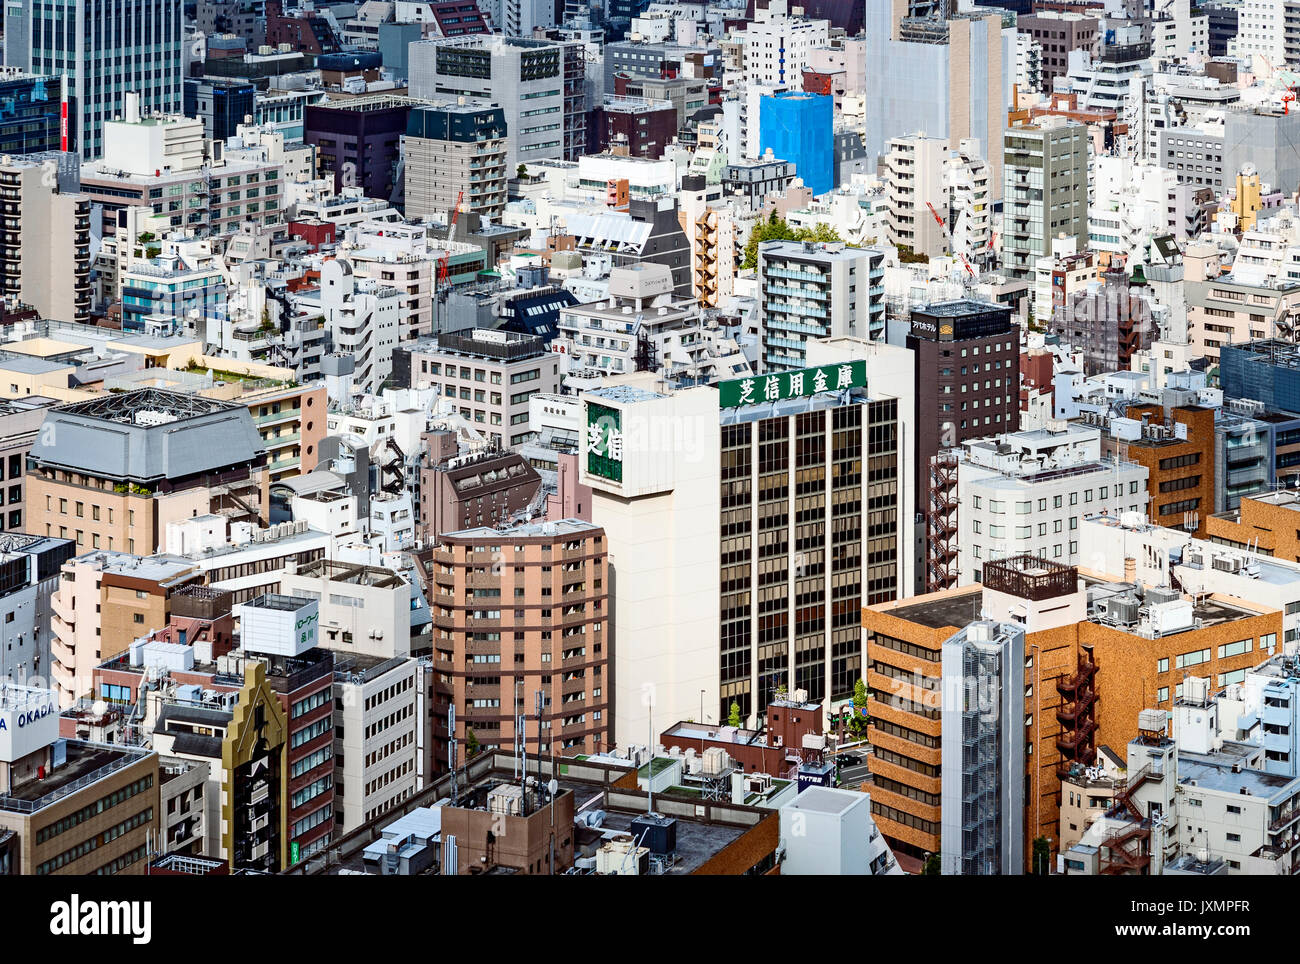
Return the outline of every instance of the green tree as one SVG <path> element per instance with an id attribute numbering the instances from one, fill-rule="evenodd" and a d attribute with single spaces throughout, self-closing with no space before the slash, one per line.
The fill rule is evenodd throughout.
<path id="1" fill-rule="evenodd" d="M 912 263 L 929 263 L 929 257 L 924 254 L 916 254 L 909 245 L 898 245 L 897 249 L 900 262 L 905 264 Z"/>
<path id="2" fill-rule="evenodd" d="M 941 862 L 939 853 L 933 853 L 928 856 L 924 862 L 922 875 L 941 875 Z"/>
<path id="3" fill-rule="evenodd" d="M 480 752 L 481 746 L 473 728 L 467 728 L 466 735 L 466 745 L 467 759 L 472 758 Z"/>
<path id="4" fill-rule="evenodd" d="M 734 727 L 738 728 L 742 726 L 742 722 L 739 704 L 733 700 L 730 706 L 728 721 L 728 725 Z"/>
<path id="5" fill-rule="evenodd" d="M 1043 876 L 1048 875 L 1051 861 L 1051 851 L 1050 840 L 1045 837 L 1038 837 L 1033 842 L 1033 874 Z"/>
<path id="6" fill-rule="evenodd" d="M 860 738 L 866 734 L 868 719 L 862 712 L 867 705 L 867 691 L 864 680 L 860 678 L 855 683 L 853 699 L 853 712 L 850 724 L 850 729 L 855 736 Z"/>
<path id="7" fill-rule="evenodd" d="M 831 243 L 843 241 L 832 226 L 823 222 L 819 222 L 811 229 L 801 229 L 796 232 L 796 240 L 809 241 L 820 243 Z"/>
<path id="8" fill-rule="evenodd" d="M 751 231 L 745 247 L 742 268 L 757 268 L 757 256 L 759 244 L 765 241 L 780 240 L 795 240 L 795 233 L 783 219 L 779 218 L 774 209 L 767 220 L 755 224 Z"/>
<path id="9" fill-rule="evenodd" d="M 526 165 L 521 163 L 517 166 L 516 175 L 516 179 L 523 179 L 528 177 L 528 171 Z"/>
<path id="10" fill-rule="evenodd" d="M 751 231 L 745 247 L 742 268 L 757 268 L 758 246 L 765 241 L 786 240 L 809 241 L 820 243 L 838 242 L 842 240 L 833 227 L 824 223 L 819 223 L 812 228 L 794 229 L 773 210 L 767 220 L 756 224 Z"/>

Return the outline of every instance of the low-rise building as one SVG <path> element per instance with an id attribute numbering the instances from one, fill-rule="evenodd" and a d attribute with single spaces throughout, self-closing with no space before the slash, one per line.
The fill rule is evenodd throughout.
<path id="1" fill-rule="evenodd" d="M 1146 513 L 1148 470 L 1139 464 L 1101 456 L 1101 429 L 1080 423 L 1049 420 L 1046 427 L 964 442 L 958 471 L 960 583 L 978 582 L 982 562 L 1022 553 L 1041 556 L 1069 565 L 1081 562 L 1078 525 L 1090 513 Z"/>
<path id="2" fill-rule="evenodd" d="M 152 838 L 156 837 L 161 825 L 158 753 L 138 747 L 60 739 L 56 696 L 51 690 L 8 684 L 0 685 L 0 718 L 6 736 L 0 742 L 0 865 L 8 875 L 41 875 L 144 874 Z"/>
<path id="3" fill-rule="evenodd" d="M 477 328 L 467 333 L 444 333 L 410 347 L 410 383 L 416 390 L 430 387 L 459 406 L 460 414 L 500 448 L 519 446 L 532 437 L 529 422 L 529 398 L 538 393 L 557 393 L 560 383 L 560 358 L 548 351 L 542 338 L 527 334 Z"/>

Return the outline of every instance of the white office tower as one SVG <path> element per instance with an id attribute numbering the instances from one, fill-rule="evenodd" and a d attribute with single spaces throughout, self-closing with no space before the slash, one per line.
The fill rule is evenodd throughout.
<path id="1" fill-rule="evenodd" d="M 1018 624 L 979 619 L 954 635 L 942 645 L 941 771 L 941 868 L 943 875 L 1004 875 L 1021 873 L 1024 866 L 1024 787 L 1025 757 L 1024 690 L 1025 628 Z"/>

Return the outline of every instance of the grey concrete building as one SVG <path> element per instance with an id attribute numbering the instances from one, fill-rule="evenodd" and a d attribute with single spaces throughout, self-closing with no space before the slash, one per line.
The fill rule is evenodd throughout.
<path id="1" fill-rule="evenodd" d="M 762 346 L 761 373 L 797 370 L 806 366 L 806 343 L 809 339 L 846 336 L 872 340 L 880 338 L 884 328 L 883 255 L 879 250 L 848 247 L 841 243 L 826 244 L 792 241 L 761 242 L 758 255 L 759 301 Z"/>
<path id="2" fill-rule="evenodd" d="M 1278 112 L 1232 111 L 1226 115 L 1224 138 L 1226 146 L 1223 171 L 1230 184 L 1246 163 L 1253 163 L 1262 182 L 1285 194 L 1293 194 L 1300 185 L 1300 156 L 1295 147 L 1300 141 L 1300 110 L 1292 110 L 1288 113 Z"/>
<path id="3" fill-rule="evenodd" d="M 423 218 L 446 213 L 462 198 L 462 211 L 473 212 L 492 219 L 499 218 L 506 201 L 506 178 L 514 174 L 505 167 L 508 148 L 507 128 L 501 108 L 464 105 L 412 109 L 403 143 L 406 217 Z"/>
<path id="4" fill-rule="evenodd" d="M 1010 128 L 1003 135 L 1003 218 L 1002 235 L 1005 267 L 1012 276 L 1025 279 L 1032 273 L 1036 259 L 1051 254 L 1051 239 L 1063 236 L 1076 238 L 1081 251 L 1088 245 L 1088 186 L 1089 152 L 1087 127 L 1071 122 L 1050 123 L 1045 119 L 1041 124 Z"/>
<path id="5" fill-rule="evenodd" d="M 1223 189 L 1225 142 L 1225 135 L 1188 128 L 1172 128 L 1157 132 L 1157 151 L 1156 162 L 1161 166 L 1174 171 L 1180 183 L 1187 183 L 1215 188 L 1216 193 Z"/>

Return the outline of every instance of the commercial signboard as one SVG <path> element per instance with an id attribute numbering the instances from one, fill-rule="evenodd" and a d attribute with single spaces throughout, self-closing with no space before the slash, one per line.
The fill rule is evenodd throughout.
<path id="1" fill-rule="evenodd" d="M 814 395 L 822 392 L 866 387 L 866 361 L 858 360 L 837 364 L 820 366 L 792 371 L 728 380 L 719 383 L 719 405 L 724 409 Z"/>
<path id="2" fill-rule="evenodd" d="M 587 468 L 588 474 L 616 482 L 622 482 L 624 442 L 620 410 L 588 401 L 586 407 Z"/>
<path id="3" fill-rule="evenodd" d="M 5 684 L 0 686 L 0 762 L 13 763 L 35 751 L 55 743 L 59 734 L 59 714 L 54 694 L 48 689 Z"/>

